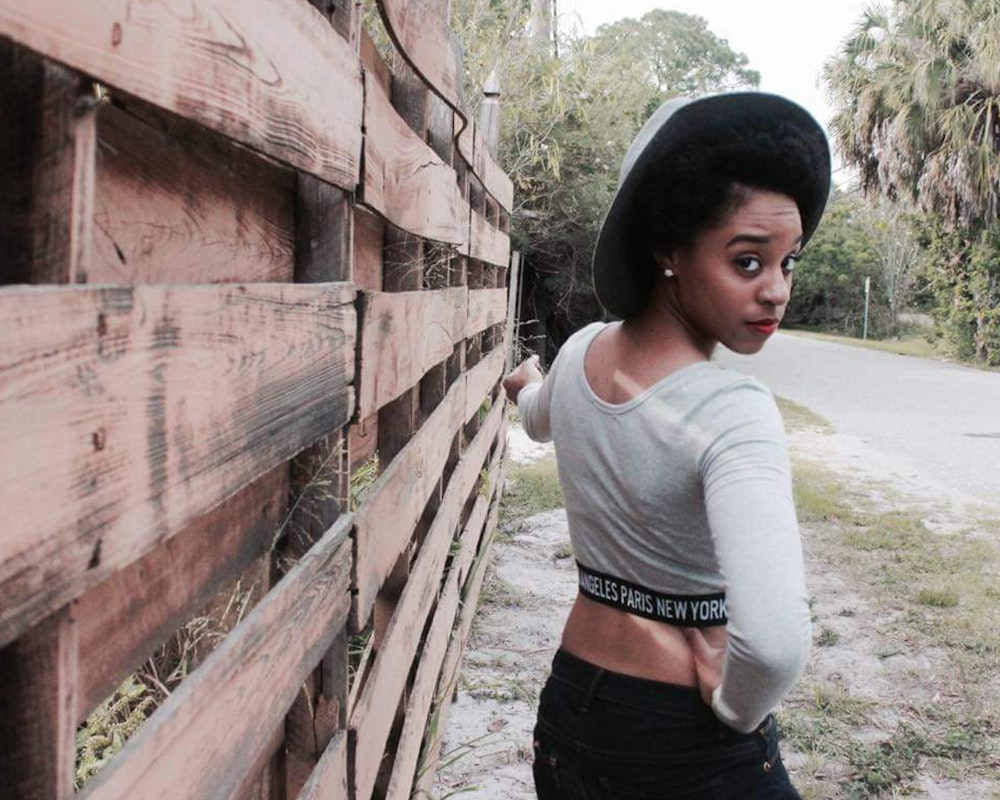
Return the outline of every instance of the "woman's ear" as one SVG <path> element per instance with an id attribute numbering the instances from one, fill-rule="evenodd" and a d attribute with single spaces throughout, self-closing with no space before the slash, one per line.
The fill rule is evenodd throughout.
<path id="1" fill-rule="evenodd" d="M 674 261 L 672 252 L 662 248 L 658 248 L 653 250 L 654 259 L 658 268 L 667 279 L 674 277 Z"/>

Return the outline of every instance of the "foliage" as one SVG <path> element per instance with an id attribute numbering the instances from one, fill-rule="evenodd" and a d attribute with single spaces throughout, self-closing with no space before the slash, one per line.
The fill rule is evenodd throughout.
<path id="1" fill-rule="evenodd" d="M 884 205 L 874 205 L 855 195 L 838 194 L 832 199 L 822 222 L 806 249 L 800 266 L 796 269 L 793 293 L 785 319 L 791 326 L 806 326 L 858 336 L 862 334 L 866 277 L 872 280 L 869 304 L 869 335 L 876 337 L 895 336 L 898 332 L 898 313 L 908 299 L 911 287 L 921 262 L 917 238 L 911 219 L 898 210 Z"/>
<path id="2" fill-rule="evenodd" d="M 550 456 L 526 465 L 514 465 L 504 489 L 500 507 L 500 518 L 503 523 L 519 520 L 541 512 L 563 507 L 564 503 L 555 458 Z"/>
<path id="3" fill-rule="evenodd" d="M 465 53 L 468 97 L 475 97 L 487 74 L 494 68 L 499 72 L 502 95 L 500 154 L 502 165 L 515 183 L 516 198 L 511 220 L 512 247 L 524 252 L 528 283 L 542 300 L 529 316 L 561 318 L 566 327 L 575 327 L 584 319 L 572 319 L 574 312 L 592 318 L 601 314 L 593 298 L 590 263 L 597 232 L 617 184 L 618 169 L 629 142 L 653 109 L 670 96 L 758 85 L 759 74 L 747 68 L 747 59 L 710 32 L 703 18 L 659 10 L 601 27 L 594 36 L 569 37 L 559 43 L 559 59 L 538 48 L 538 41 L 529 36 L 530 3 L 506 3 L 495 0 L 453 0 L 450 23 Z"/>
<path id="4" fill-rule="evenodd" d="M 876 289 L 886 314 L 886 334 L 896 335 L 899 328 L 899 315 L 907 301 L 915 281 L 920 263 L 920 253 L 916 229 L 917 221 L 905 207 L 882 201 L 868 207 L 861 217 L 877 256 L 876 273 Z"/>
<path id="5" fill-rule="evenodd" d="M 924 278 L 935 300 L 934 313 L 957 356 L 968 359 L 975 358 L 995 366 L 1000 364 L 1000 226 L 993 226 L 977 232 L 951 225 L 939 215 L 929 215 L 922 231 L 922 242 L 928 254 Z"/>
<path id="6" fill-rule="evenodd" d="M 1000 5 L 992 0 L 895 0 L 892 5 L 871 6 L 835 58 L 826 64 L 824 77 L 838 111 L 832 122 L 833 137 L 847 163 L 858 167 L 863 187 L 895 201 L 911 200 L 933 217 L 927 237 L 933 261 L 930 283 L 936 299 L 938 320 L 962 354 L 992 363 L 1000 363 L 1000 277 L 997 273 L 998 215 L 1000 211 Z"/>
<path id="7" fill-rule="evenodd" d="M 831 202 L 822 222 L 808 245 L 795 272 L 792 297 L 785 318 L 786 324 L 809 326 L 859 335 L 864 303 L 864 280 L 873 270 L 877 258 L 872 243 L 859 219 L 862 203 L 855 197 L 840 196 Z"/>
<path id="8" fill-rule="evenodd" d="M 76 758 L 75 785 L 78 789 L 104 766 L 124 745 L 125 741 L 139 729 L 158 704 L 155 696 L 147 686 L 133 676 L 129 676 L 108 699 L 97 708 L 78 729 L 76 736 Z"/>
<path id="9" fill-rule="evenodd" d="M 205 613 L 189 621 L 160 646 L 138 671 L 127 677 L 111 696 L 98 706 L 77 729 L 76 742 L 75 788 L 79 789 L 101 771 L 156 710 L 222 639 L 244 618 L 253 599 L 255 584 L 245 589 L 241 578 L 220 592 Z"/>
<path id="10" fill-rule="evenodd" d="M 997 127 L 1000 110 L 1000 5 L 990 0 L 896 0 L 891 7 L 877 5 L 870 7 L 835 59 L 826 64 L 825 79 L 838 110 L 832 122 L 833 135 L 847 161 L 859 167 L 864 187 L 878 189 L 891 197 L 909 197 L 926 209 L 941 212 L 953 221 L 974 222 L 996 219 L 1000 194 L 1000 138 Z"/>

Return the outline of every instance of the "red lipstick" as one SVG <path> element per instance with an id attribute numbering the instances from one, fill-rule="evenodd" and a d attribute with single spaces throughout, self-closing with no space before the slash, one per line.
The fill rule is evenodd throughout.
<path id="1" fill-rule="evenodd" d="M 778 320 L 773 318 L 769 318 L 752 321 L 748 323 L 750 326 L 763 335 L 769 335 L 774 333 L 778 327 Z"/>

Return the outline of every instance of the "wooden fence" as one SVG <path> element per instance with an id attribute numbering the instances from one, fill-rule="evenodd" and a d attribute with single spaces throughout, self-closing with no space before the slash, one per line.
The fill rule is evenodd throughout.
<path id="1" fill-rule="evenodd" d="M 74 796 L 74 741 L 80 723 L 182 625 L 256 578 L 255 603 L 81 793 L 84 798 L 408 798 L 432 779 L 443 721 L 478 593 L 504 472 L 504 402 L 497 384 L 503 368 L 512 183 L 498 167 L 463 104 L 460 63 L 447 33 L 447 0 L 379 0 L 379 12 L 397 53 L 394 72 L 378 54 L 355 0 L 0 0 L 0 616 L 0 797 L 50 799 Z M 352 475 L 377 462 L 377 478 L 363 492 Z"/>

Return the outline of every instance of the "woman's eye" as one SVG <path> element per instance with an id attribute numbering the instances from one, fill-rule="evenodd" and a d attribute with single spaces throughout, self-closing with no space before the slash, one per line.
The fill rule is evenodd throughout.
<path id="1" fill-rule="evenodd" d="M 756 275 L 761 271 L 762 267 L 761 261 L 757 257 L 749 256 L 737 258 L 736 263 L 740 271 L 746 275 Z"/>
<path id="2" fill-rule="evenodd" d="M 787 273 L 793 272 L 799 260 L 800 256 L 796 255 L 792 255 L 787 257 L 782 263 L 782 270 Z"/>

